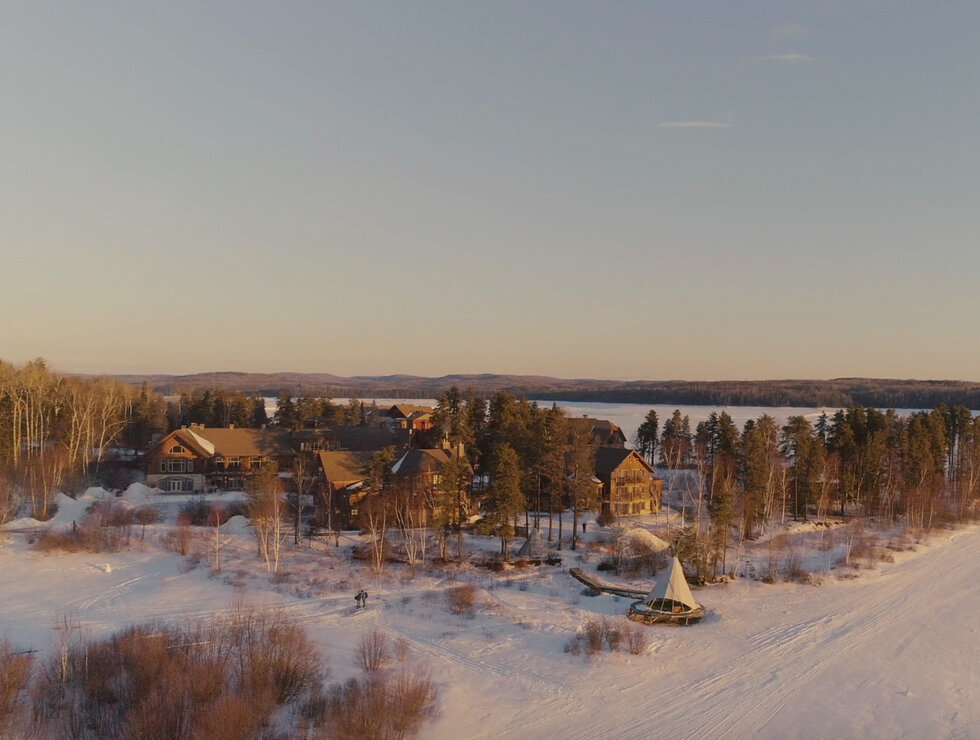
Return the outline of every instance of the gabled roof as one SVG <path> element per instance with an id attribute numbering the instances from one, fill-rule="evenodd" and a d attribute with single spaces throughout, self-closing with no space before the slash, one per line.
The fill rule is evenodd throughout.
<path id="1" fill-rule="evenodd" d="M 435 410 L 431 407 L 414 405 L 410 404 L 394 404 L 388 411 L 388 416 L 392 418 L 409 418 L 414 414 L 419 414 L 423 413 L 430 414 Z"/>
<path id="2" fill-rule="evenodd" d="M 365 480 L 366 476 L 363 472 L 364 466 L 372 459 L 373 453 L 368 451 L 348 451 L 319 451 L 319 460 L 327 481 L 336 486 L 339 485 L 345 487 L 355 482 Z"/>
<path id="3" fill-rule="evenodd" d="M 683 569 L 678 558 L 674 557 L 663 576 L 658 578 L 653 588 L 644 602 L 648 605 L 657 600 L 672 600 L 683 604 L 692 610 L 699 606 L 692 595 L 683 573 Z"/>
<path id="4" fill-rule="evenodd" d="M 600 446 L 596 448 L 595 465 L 595 471 L 598 476 L 608 476 L 627 460 L 630 456 L 635 456 L 650 473 L 654 472 L 653 468 L 634 450 L 618 447 Z"/>
<path id="5" fill-rule="evenodd" d="M 182 427 L 169 433 L 148 449 L 147 453 L 153 452 L 159 449 L 163 449 L 165 445 L 169 446 L 172 442 L 177 442 L 189 449 L 196 455 L 201 458 L 206 459 L 210 457 L 214 454 L 214 449 L 212 444 L 198 436 L 186 427 Z"/>
<path id="6" fill-rule="evenodd" d="M 210 455 L 215 454 L 215 447 L 210 441 L 203 438 L 190 429 L 182 430 L 198 445 Z"/>
<path id="7" fill-rule="evenodd" d="M 338 426 L 331 429 L 327 437 L 335 441 L 338 447 L 345 450 L 364 451 L 377 451 L 390 446 L 402 448 L 408 445 L 410 437 L 410 430 L 392 430 L 382 427 L 352 426 Z"/>
<path id="8" fill-rule="evenodd" d="M 621 428 L 609 420 L 596 419 L 585 415 L 581 417 L 570 417 L 567 422 L 572 428 L 581 430 L 588 433 L 594 444 L 622 446 L 626 441 L 626 437 Z"/>
<path id="9" fill-rule="evenodd" d="M 266 429 L 227 428 L 195 428 L 192 433 L 198 437 L 211 443 L 214 449 L 214 454 L 224 457 L 255 456 L 290 456 L 296 454 L 288 442 L 288 432 L 274 431 Z"/>
<path id="10" fill-rule="evenodd" d="M 392 472 L 401 475 L 414 475 L 437 472 L 452 456 L 448 450 L 442 449 L 409 449 L 404 454 L 392 467 Z"/>

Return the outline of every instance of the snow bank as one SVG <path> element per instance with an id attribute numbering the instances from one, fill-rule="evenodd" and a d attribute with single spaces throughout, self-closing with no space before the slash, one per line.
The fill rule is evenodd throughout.
<path id="1" fill-rule="evenodd" d="M 249 521 L 245 516 L 237 515 L 232 517 L 220 527 L 221 532 L 226 534 L 242 536 L 251 536 L 251 526 Z"/>
<path id="2" fill-rule="evenodd" d="M 89 487 L 82 495 L 78 497 L 78 500 L 84 500 L 86 499 L 90 501 L 97 500 L 103 500 L 115 498 L 115 494 L 112 493 L 101 487 Z"/>
<path id="3" fill-rule="evenodd" d="M 147 505 L 155 502 L 159 489 L 146 487 L 143 483 L 133 482 L 123 494 L 121 498 L 136 507 Z"/>
<path id="4" fill-rule="evenodd" d="M 105 491 L 100 488 L 90 488 L 80 498 L 74 499 L 62 493 L 56 493 L 54 500 L 58 512 L 46 524 L 56 528 L 69 527 L 75 522 L 80 522 L 88 510 L 98 499 L 88 493 L 92 491 Z"/>
<path id="5" fill-rule="evenodd" d="M 667 550 L 671 545 L 645 529 L 638 527 L 628 527 L 620 530 L 616 537 L 618 550 L 625 556 L 639 555 L 653 551 L 657 552 Z"/>
<path id="6" fill-rule="evenodd" d="M 0 528 L 0 530 L 10 530 L 27 529 L 45 526 L 46 523 L 31 517 L 23 517 L 9 521 Z"/>

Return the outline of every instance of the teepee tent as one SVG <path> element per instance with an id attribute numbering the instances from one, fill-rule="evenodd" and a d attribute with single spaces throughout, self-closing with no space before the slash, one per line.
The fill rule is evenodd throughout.
<path id="1" fill-rule="evenodd" d="M 675 612 L 698 609 L 700 608 L 692 594 L 684 576 L 681 564 L 677 557 L 674 557 L 669 565 L 664 577 L 658 579 L 652 590 L 643 603 L 649 607 L 659 609 L 667 609 Z"/>
<path id="2" fill-rule="evenodd" d="M 535 527 L 530 533 L 528 537 L 523 544 L 518 553 L 518 557 L 533 560 L 544 560 L 548 555 L 547 548 L 544 543 L 539 528 Z"/>

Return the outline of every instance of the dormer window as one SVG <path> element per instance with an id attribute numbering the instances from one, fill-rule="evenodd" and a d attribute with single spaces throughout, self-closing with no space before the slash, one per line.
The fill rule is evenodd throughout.
<path id="1" fill-rule="evenodd" d="M 169 454 L 179 454 L 187 452 L 184 447 L 180 445 L 173 445 L 169 450 Z"/>

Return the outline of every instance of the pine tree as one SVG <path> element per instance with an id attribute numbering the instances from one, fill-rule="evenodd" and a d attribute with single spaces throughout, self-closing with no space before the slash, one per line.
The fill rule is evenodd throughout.
<path id="1" fill-rule="evenodd" d="M 472 473 L 469 463 L 465 457 L 454 456 L 443 465 L 436 488 L 436 504 L 434 524 L 440 542 L 441 558 L 446 559 L 446 544 L 451 533 L 455 532 L 457 540 L 457 559 L 462 559 L 463 537 L 462 525 L 469 515 L 470 490 Z"/>
<path id="2" fill-rule="evenodd" d="M 514 533 L 511 522 L 525 507 L 526 503 L 521 484 L 521 470 L 518 455 L 508 443 L 504 442 L 494 447 L 490 453 L 490 484 L 483 502 L 484 512 L 493 532 L 501 538 L 501 554 L 504 560 L 508 559 L 507 543 Z"/>
<path id="3" fill-rule="evenodd" d="M 281 428 L 290 430 L 294 429 L 298 421 L 295 404 L 293 402 L 291 393 L 287 391 L 281 391 L 279 395 L 275 417 L 276 424 Z"/>
<path id="4" fill-rule="evenodd" d="M 569 497 L 573 507 L 572 549 L 576 550 L 578 538 L 578 522 L 580 512 L 598 509 L 601 502 L 600 488 L 595 479 L 595 448 L 591 443 L 588 432 L 582 426 L 572 427 L 568 438 L 567 471 Z"/>
<path id="5" fill-rule="evenodd" d="M 637 430 L 635 438 L 636 446 L 637 451 L 652 465 L 654 464 L 656 451 L 658 442 L 659 422 L 657 414 L 655 410 L 651 409 Z"/>

